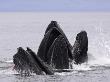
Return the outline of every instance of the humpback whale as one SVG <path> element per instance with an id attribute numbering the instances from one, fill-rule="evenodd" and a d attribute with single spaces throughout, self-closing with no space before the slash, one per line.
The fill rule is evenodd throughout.
<path id="1" fill-rule="evenodd" d="M 42 60 L 56 69 L 63 69 L 61 68 L 66 69 L 70 68 L 69 67 L 69 60 L 72 59 L 73 59 L 72 52 L 71 53 L 72 47 L 69 42 L 66 36 L 62 30 L 58 25 L 56 21 L 52 21 L 47 28 L 43 39 L 39 47 L 38 51 L 37 55 L 38 53 L 38 55 Z M 55 59 L 59 58 L 58 59 L 58 60 Z M 56 56 L 58 57 L 55 57 Z M 68 58 L 65 58 L 66 57 Z M 67 60 L 64 60 L 65 59 Z M 60 63 L 61 62 L 63 63 Z"/>
<path id="2" fill-rule="evenodd" d="M 38 57 L 37 56 L 35 53 L 36 52 L 34 52 L 29 48 L 27 48 L 26 52 L 21 46 L 20 48 L 19 46 L 18 51 L 13 57 L 13 61 L 15 65 L 14 68 L 16 70 L 22 74 L 24 73 L 29 75 L 31 73 L 36 73 L 37 75 L 41 75 L 42 74 L 43 76 L 44 72 L 48 75 L 53 75 L 54 74 L 53 70 L 50 66 L 46 64 Z"/>
<path id="3" fill-rule="evenodd" d="M 88 52 L 88 39 L 86 31 L 81 31 L 81 32 L 77 34 L 75 44 L 74 42 L 72 53 L 74 57 L 73 56 L 74 60 L 75 65 L 76 64 L 80 64 L 86 62 L 88 59 L 87 50 Z"/>
<path id="4" fill-rule="evenodd" d="M 88 38 L 87 33 L 86 31 L 82 31 L 76 35 L 76 40 L 73 46 L 71 45 L 62 29 L 60 27 L 57 23 L 56 21 L 51 21 L 51 22 L 48 26 L 46 30 L 43 38 L 39 46 L 39 48 L 37 54 L 31 50 L 31 49 L 27 47 L 27 50 L 25 50 L 21 47 L 18 48 L 18 52 L 13 56 L 13 61 L 15 65 L 14 68 L 16 70 L 19 72 L 23 73 L 24 72 L 28 74 L 29 73 L 36 73 L 38 75 L 44 74 L 44 73 L 48 75 L 53 75 L 55 71 L 55 69 L 57 69 L 61 71 L 63 71 L 63 69 L 70 69 L 71 65 L 71 62 L 74 61 L 74 64 L 81 64 L 87 61 L 88 59 L 87 50 L 88 52 Z"/>
<path id="5" fill-rule="evenodd" d="M 61 35 L 59 35 L 55 40 L 49 49 L 49 50 L 47 54 L 47 61 L 50 66 L 51 64 L 53 68 L 54 67 L 56 69 L 69 69 L 69 53 L 67 52 L 69 52 L 67 43 L 66 42 L 65 38 Z"/>

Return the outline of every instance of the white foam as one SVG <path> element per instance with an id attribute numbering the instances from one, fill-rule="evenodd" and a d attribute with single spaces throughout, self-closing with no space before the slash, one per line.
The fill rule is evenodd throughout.
<path id="1" fill-rule="evenodd" d="M 0 75 L 3 74 L 11 75 L 16 74 L 17 74 L 19 73 L 11 68 L 8 69 L 2 70 L 0 70 Z"/>
<path id="2" fill-rule="evenodd" d="M 9 61 L 4 61 L 7 63 L 13 63 L 13 60 L 7 60 Z"/>
<path id="3" fill-rule="evenodd" d="M 91 70 L 90 66 L 88 64 L 84 64 L 78 65 L 72 64 L 73 69 L 75 70 L 79 70 L 86 71 Z"/>
<path id="4" fill-rule="evenodd" d="M 74 70 L 71 72 L 56 72 L 55 75 L 60 75 L 65 76 L 66 75 L 70 75 L 74 73 L 78 73 L 78 71 L 74 71 Z"/>

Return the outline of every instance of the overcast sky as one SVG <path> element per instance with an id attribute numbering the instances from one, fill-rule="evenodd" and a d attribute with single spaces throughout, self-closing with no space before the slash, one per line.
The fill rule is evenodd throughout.
<path id="1" fill-rule="evenodd" d="M 108 11 L 106 12 L 110 11 L 110 0 L 0 0 L 0 12 L 6 11 L 5 12 L 9 11 L 13 12 L 11 11 L 28 11 L 26 12 L 31 11 L 36 11 L 34 12 L 39 11 L 56 11 L 54 12 L 59 11 L 64 11 L 68 12 L 69 10 L 69 12 L 80 11 Z"/>

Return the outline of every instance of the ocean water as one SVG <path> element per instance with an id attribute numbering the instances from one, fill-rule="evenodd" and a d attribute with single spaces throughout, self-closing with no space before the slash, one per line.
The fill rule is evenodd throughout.
<path id="1" fill-rule="evenodd" d="M 51 13 L 47 12 L 49 13 L 25 12 L 15 12 L 17 13 L 11 12 L 6 13 L 2 12 L 4 13 L 0 13 L 0 82 L 110 82 L 110 13 L 98 12 L 100 13 L 96 12 L 68 13 Z M 73 67 L 72 72 L 55 73 L 57 74 L 51 76 L 45 75 L 37 75 L 33 74 L 30 76 L 21 75 L 14 70 L 13 69 L 14 64 L 13 63 L 13 55 L 17 52 L 17 48 L 20 47 L 24 47 L 22 48 L 26 49 L 26 47 L 30 47 L 31 49 L 37 53 L 38 48 L 48 25 L 52 20 L 57 21 L 60 26 L 66 35 L 72 45 L 74 44 L 75 38 L 77 34 L 78 33 L 83 30 L 87 31 L 89 43 L 88 44 L 88 53 L 89 59 L 87 63 L 80 65 L 74 65 L 73 63 Z"/>

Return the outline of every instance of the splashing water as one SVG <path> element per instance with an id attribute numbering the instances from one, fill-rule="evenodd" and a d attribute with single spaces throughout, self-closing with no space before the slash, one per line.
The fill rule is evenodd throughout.
<path id="1" fill-rule="evenodd" d="M 96 52 L 93 51 L 92 54 L 93 58 L 94 56 L 93 60 L 88 60 L 88 64 L 91 65 L 110 65 L 110 45 L 109 47 L 110 43 L 110 40 L 108 39 L 109 37 L 106 33 L 105 34 L 103 29 L 105 29 L 100 26 L 102 26 L 102 22 L 101 24 L 100 22 L 98 26 L 94 26 L 95 29 L 97 33 L 96 37 L 94 39 L 94 47 L 92 47 Z"/>

